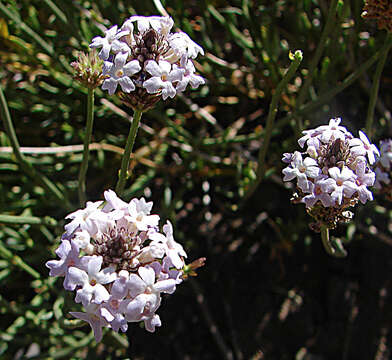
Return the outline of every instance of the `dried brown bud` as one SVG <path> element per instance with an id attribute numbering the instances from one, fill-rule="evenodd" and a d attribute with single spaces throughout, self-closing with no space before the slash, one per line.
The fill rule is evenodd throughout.
<path id="1" fill-rule="evenodd" d="M 196 269 L 197 269 L 204 266 L 205 264 L 206 259 L 207 258 L 203 257 L 196 260 L 189 264 L 184 266 L 183 272 L 183 276 L 182 276 L 184 279 L 188 277 L 189 276 L 197 276 Z"/>

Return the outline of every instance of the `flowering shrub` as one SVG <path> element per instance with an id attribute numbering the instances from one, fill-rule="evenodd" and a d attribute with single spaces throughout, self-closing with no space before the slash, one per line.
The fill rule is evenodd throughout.
<path id="1" fill-rule="evenodd" d="M 385 193 L 389 199 L 392 199 L 392 139 L 389 139 L 380 141 L 380 156 L 377 162 L 374 167 L 374 170 L 376 175 L 376 179 L 374 187 Z"/>
<path id="2" fill-rule="evenodd" d="M 105 31 L 105 37 L 95 37 L 90 45 L 91 48 L 101 48 L 99 56 L 104 62 L 102 72 L 106 78 L 101 88 L 107 90 L 112 96 L 120 86 L 119 94 L 125 103 L 133 107 L 140 108 L 145 111 L 151 107 L 162 97 L 163 99 L 172 98 L 178 93 L 183 92 L 189 83 L 193 89 L 204 83 L 204 79 L 200 76 L 195 74 L 195 67 L 192 61 L 199 53 L 204 54 L 203 49 L 197 44 L 184 32 L 170 33 L 173 26 L 173 20 L 169 17 L 149 16 L 151 17 L 131 16 L 120 28 L 116 25 Z"/>
<path id="3" fill-rule="evenodd" d="M 355 138 L 346 128 L 340 125 L 341 119 L 337 118 L 330 120 L 328 125 L 319 126 L 315 129 L 303 131 L 304 136 L 298 140 L 300 147 L 305 148 L 303 152 L 285 153 L 282 160 L 290 165 L 283 170 L 283 181 L 296 180 L 296 191 L 293 201 L 305 204 L 307 211 L 316 221 L 311 227 L 319 232 L 322 225 L 330 229 L 335 228 L 340 221 L 349 221 L 353 214 L 346 209 L 355 205 L 360 201 L 363 205 L 369 200 L 373 200 L 373 196 L 369 188 L 375 181 L 375 174 L 370 167 L 376 160 L 375 155 L 379 155 L 378 149 L 369 140 L 363 132 L 359 130 L 359 138 Z"/>
<path id="4" fill-rule="evenodd" d="M 97 343 L 102 339 L 102 327 L 108 327 L 117 332 L 127 330 L 127 323 L 144 321 L 145 327 L 149 332 L 154 332 L 156 327 L 162 324 L 156 312 L 161 303 L 161 293 L 172 294 L 182 281 L 184 262 L 183 258 L 187 256 L 182 246 L 174 240 L 172 224 L 168 221 L 163 227 L 163 234 L 158 231 L 159 216 L 150 214 L 153 202 L 146 202 L 144 198 L 134 199 L 127 203 L 118 198 L 114 191 L 109 190 L 104 193 L 106 202 L 88 202 L 86 208 L 75 211 L 65 218 L 71 220 L 65 227 L 65 232 L 62 237 L 61 243 L 56 252 L 61 260 L 51 260 L 46 263 L 51 276 L 64 276 L 64 289 L 71 291 L 76 290 L 75 302 L 83 305 L 86 312 L 70 312 L 73 316 L 88 322 L 93 330 Z"/>

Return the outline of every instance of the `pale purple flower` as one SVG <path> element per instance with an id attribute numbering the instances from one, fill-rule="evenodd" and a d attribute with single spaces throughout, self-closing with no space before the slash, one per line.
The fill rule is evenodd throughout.
<path id="1" fill-rule="evenodd" d="M 392 165 L 392 139 L 387 139 L 389 140 L 384 140 L 380 141 L 380 145 L 381 155 L 379 159 L 378 160 L 383 167 L 387 170 L 391 169 Z"/>
<path id="2" fill-rule="evenodd" d="M 126 30 L 121 31 L 117 31 L 118 26 L 116 25 L 105 31 L 105 38 L 98 36 L 94 38 L 93 37 L 92 43 L 88 46 L 91 48 L 97 48 L 102 47 L 102 48 L 98 55 L 101 59 L 106 60 L 110 57 L 109 56 L 113 42 L 118 39 L 130 33 Z"/>
<path id="3" fill-rule="evenodd" d="M 111 294 L 113 298 L 120 299 L 124 298 L 127 295 L 128 291 L 127 283 L 129 279 L 129 275 L 128 271 L 124 270 L 121 270 L 118 274 L 118 275 L 112 286 L 111 290 Z"/>
<path id="4" fill-rule="evenodd" d="M 127 284 L 131 297 L 136 297 L 141 294 L 159 294 L 163 292 L 171 294 L 175 291 L 175 286 L 176 284 L 174 279 L 168 279 L 155 282 L 155 272 L 153 268 L 147 267 L 140 267 L 138 271 L 138 275 L 134 274 L 130 274 Z"/>
<path id="5" fill-rule="evenodd" d="M 308 147 L 309 146 L 313 146 L 317 149 L 319 148 L 320 144 L 320 135 L 324 132 L 318 128 L 315 129 L 305 130 L 301 133 L 305 134 L 298 141 L 299 144 L 302 149 L 306 143 Z"/>
<path id="6" fill-rule="evenodd" d="M 109 267 L 101 270 L 101 266 L 103 260 L 101 256 L 91 256 L 87 265 L 87 272 L 76 267 L 69 267 L 69 276 L 70 282 L 75 288 L 78 284 L 81 287 L 77 291 L 75 299 L 76 303 L 82 302 L 83 306 L 87 306 L 91 302 L 98 304 L 109 299 L 110 296 L 108 291 L 103 285 L 113 282 L 117 278 L 114 268 Z"/>
<path id="7" fill-rule="evenodd" d="M 293 158 L 293 153 L 284 153 L 282 159 L 283 162 L 287 163 L 291 163 Z"/>
<path id="8" fill-rule="evenodd" d="M 369 200 L 373 200 L 372 192 L 367 189 L 367 186 L 373 186 L 375 179 L 375 173 L 372 171 L 366 172 L 366 161 L 359 161 L 356 167 L 356 171 L 355 171 L 357 176 L 355 182 L 357 186 L 357 190 L 359 199 L 363 205 Z"/>
<path id="9" fill-rule="evenodd" d="M 108 62 L 105 63 L 105 68 L 104 75 L 108 75 L 111 76 L 103 81 L 102 90 L 108 90 L 110 96 L 114 94 L 116 90 L 118 85 L 120 85 L 123 92 L 128 93 L 135 90 L 135 86 L 130 77 L 137 73 L 141 70 L 140 64 L 138 60 L 133 60 L 127 63 L 126 62 L 128 57 L 128 53 L 119 53 L 115 56 L 114 63 Z"/>
<path id="10" fill-rule="evenodd" d="M 125 303 L 127 303 L 127 300 L 117 298 L 111 295 L 109 299 L 104 303 L 102 303 L 101 308 L 101 313 L 105 320 L 109 322 L 110 326 L 113 330 L 117 332 L 120 330 L 123 332 L 126 332 L 128 328 L 128 325 L 124 315 L 123 314 L 123 308 Z"/>
<path id="11" fill-rule="evenodd" d="M 374 164 L 376 160 L 375 155 L 380 155 L 379 151 L 375 145 L 370 143 L 368 138 L 367 138 L 366 134 L 361 131 L 359 131 L 359 133 L 360 139 L 357 138 L 351 139 L 349 143 L 351 147 L 350 152 L 355 156 L 367 156 L 370 164 Z"/>
<path id="12" fill-rule="evenodd" d="M 324 207 L 329 207 L 334 205 L 335 203 L 331 196 L 328 192 L 329 189 L 322 185 L 322 181 L 328 178 L 328 177 L 324 175 L 320 175 L 319 177 L 315 179 L 315 183 L 311 187 L 311 191 L 309 195 L 304 196 L 301 202 L 305 203 L 306 207 L 310 208 L 314 206 L 319 200 Z"/>
<path id="13" fill-rule="evenodd" d="M 176 90 L 173 84 L 181 80 L 185 71 L 177 67 L 172 69 L 172 65 L 168 61 L 160 60 L 157 64 L 157 62 L 153 60 L 146 61 L 145 70 L 153 76 L 144 82 L 143 86 L 149 94 L 153 94 L 162 91 L 162 97 L 165 101 L 169 97 L 173 98 L 176 94 Z"/>
<path id="14" fill-rule="evenodd" d="M 94 304 L 88 304 L 85 308 L 87 312 L 70 312 L 70 314 L 76 318 L 83 320 L 89 323 L 94 333 L 95 338 L 96 342 L 100 342 L 102 338 L 102 327 L 107 327 L 108 323 L 101 313 L 101 306 Z"/>
<path id="15" fill-rule="evenodd" d="M 158 280 L 173 279 L 175 280 L 177 285 L 181 283 L 184 280 L 180 277 L 182 276 L 182 272 L 178 270 L 175 269 L 173 264 L 170 258 L 166 256 L 166 257 L 163 258 L 162 263 L 157 261 L 153 262 L 145 267 L 150 267 L 154 269 L 155 275 Z"/>
<path id="16" fill-rule="evenodd" d="M 197 88 L 201 85 L 205 83 L 204 79 L 200 76 L 195 74 L 196 69 L 192 61 L 190 60 L 185 61 L 187 62 L 181 60 L 181 67 L 176 66 L 178 65 L 173 65 L 173 68 L 183 69 L 185 71 L 181 80 L 177 83 L 176 87 L 176 91 L 179 92 L 183 92 L 189 84 L 190 84 L 192 88 Z"/>
<path id="17" fill-rule="evenodd" d="M 382 184 L 381 183 L 387 184 L 387 186 L 390 182 L 389 174 L 388 173 L 383 171 L 379 168 L 377 167 L 375 170 L 376 180 L 374 186 L 376 189 L 380 189 L 382 188 Z"/>
<path id="18" fill-rule="evenodd" d="M 300 189 L 305 192 L 310 192 L 311 183 L 307 178 L 314 178 L 319 175 L 321 170 L 318 166 L 317 161 L 310 157 L 306 157 L 303 161 L 301 152 L 295 151 L 290 166 L 282 170 L 284 176 L 283 181 L 290 181 L 297 177 L 297 184 Z"/>
<path id="19" fill-rule="evenodd" d="M 155 332 L 155 327 L 160 327 L 161 325 L 161 321 L 159 315 L 155 314 L 154 314 L 151 316 L 143 318 L 146 330 L 150 332 Z"/>
<path id="20" fill-rule="evenodd" d="M 75 266 L 80 266 L 79 250 L 78 246 L 72 241 L 62 240 L 61 244 L 55 252 L 60 258 L 60 260 L 52 260 L 48 261 L 45 265 L 50 269 L 49 276 L 65 276 L 63 285 L 66 290 L 74 290 L 75 287 L 70 283 L 69 274 L 69 268 Z"/>
<path id="21" fill-rule="evenodd" d="M 166 252 L 167 257 L 168 257 L 176 268 L 179 269 L 183 268 L 184 264 L 184 260 L 180 257 L 187 257 L 187 255 L 184 250 L 181 244 L 177 243 L 174 239 L 173 232 L 173 228 L 171 223 L 168 219 L 167 222 L 163 227 L 163 232 L 165 233 L 167 241 L 166 242 L 167 247 Z"/>

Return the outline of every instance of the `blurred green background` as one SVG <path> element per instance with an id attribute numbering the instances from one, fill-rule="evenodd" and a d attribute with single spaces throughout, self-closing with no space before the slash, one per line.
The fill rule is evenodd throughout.
<path id="1" fill-rule="evenodd" d="M 297 140 L 302 130 L 326 123 L 333 117 L 342 117 L 342 124 L 355 135 L 366 127 L 370 97 L 380 51 L 390 47 L 390 37 L 374 23 L 360 18 L 364 3 L 358 0 L 332 1 L 317 0 L 289 1 L 215 0 L 119 1 L 1 0 L 0 5 L 0 85 L 4 91 L 21 147 L 27 147 L 25 155 L 38 171 L 56 183 L 70 203 L 69 208 L 59 203 L 18 166 L 1 122 L 0 129 L 0 214 L 55 219 L 37 220 L 35 224 L 0 222 L 0 359 L 7 359 L 243 359 L 303 359 L 312 360 L 391 359 L 392 289 L 392 204 L 379 194 L 373 202 L 356 208 L 354 221 L 333 231 L 344 242 L 349 254 L 346 259 L 334 259 L 325 253 L 318 234 L 311 232 L 308 225 L 311 220 L 303 206 L 289 203 L 293 188 L 281 181 L 282 154 L 298 149 Z M 132 177 L 127 184 L 125 200 L 143 196 L 154 202 L 153 212 L 175 223 L 175 239 L 185 246 L 189 261 L 206 256 L 206 266 L 198 271 L 199 276 L 185 281 L 172 296 L 164 297 L 159 313 L 163 325 L 152 335 L 137 324 L 130 324 L 127 335 L 106 331 L 102 343 L 96 344 L 88 325 L 74 329 L 69 322 L 69 311 L 79 311 L 80 307 L 62 287 L 62 280 L 49 278 L 45 262 L 55 257 L 66 214 L 78 208 L 77 183 L 85 124 L 87 91 L 72 79 L 71 63 L 79 50 L 87 51 L 92 38 L 101 34 L 101 26 L 121 25 L 131 15 L 159 15 L 160 3 L 173 18 L 175 25 L 203 47 L 206 54 L 197 58 L 196 69 L 206 80 L 206 85 L 158 105 L 144 115 L 135 146 Z M 132 113 L 115 97 L 97 89 L 93 144 L 87 178 L 87 198 L 92 201 L 101 199 L 104 190 L 114 188 Z M 374 143 L 391 136 L 392 68 L 388 57 L 382 73 L 370 135 Z M 266 122 L 272 97 L 290 64 L 289 51 L 303 51 L 303 62 L 281 95 L 275 121 L 270 124 L 271 142 L 266 146 Z M 256 177 L 259 149 L 265 147 L 264 173 L 259 185 L 249 194 Z"/>

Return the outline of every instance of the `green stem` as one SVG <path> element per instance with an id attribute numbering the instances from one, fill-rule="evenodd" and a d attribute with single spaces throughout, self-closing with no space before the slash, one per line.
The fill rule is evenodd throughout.
<path id="1" fill-rule="evenodd" d="M 389 44 L 385 44 L 383 47 L 374 54 L 364 63 L 358 67 L 358 69 L 345 78 L 340 84 L 328 91 L 319 96 L 316 101 L 312 101 L 302 106 L 294 112 L 280 119 L 277 124 L 277 127 L 280 128 L 286 124 L 294 117 L 300 115 L 304 115 L 318 109 L 324 104 L 330 101 L 334 97 L 352 84 L 381 57 L 385 50 L 390 47 Z"/>
<path id="2" fill-rule="evenodd" d="M 374 132 L 374 129 L 372 128 L 374 117 L 374 112 L 377 100 L 380 82 L 381 75 L 390 49 L 392 45 L 392 36 L 389 32 L 385 40 L 386 47 L 385 47 L 383 52 L 378 62 L 373 78 L 373 82 L 370 94 L 369 104 L 368 108 L 366 124 L 366 132 L 370 139 Z"/>
<path id="3" fill-rule="evenodd" d="M 3 92 L 2 88 L 0 86 L 0 115 L 3 120 L 5 130 L 10 140 L 13 152 L 20 167 L 31 179 L 41 186 L 48 192 L 54 196 L 58 202 L 64 205 L 69 209 L 72 209 L 67 199 L 63 195 L 56 185 L 52 182 L 45 176 L 41 174 L 37 171 L 33 167 L 25 158 L 21 152 L 18 140 L 16 134 L 9 111 L 6 99 Z"/>
<path id="4" fill-rule="evenodd" d="M 34 269 L 29 265 L 24 262 L 19 256 L 13 254 L 10 250 L 6 248 L 2 242 L 0 240 L 0 256 L 5 259 L 9 261 L 12 264 L 20 268 L 25 271 L 29 274 L 36 279 L 40 279 L 40 274 Z"/>
<path id="5" fill-rule="evenodd" d="M 315 54 L 312 59 L 309 66 L 308 73 L 305 79 L 305 81 L 299 92 L 298 97 L 296 101 L 296 106 L 299 108 L 303 104 L 307 97 L 309 88 L 312 83 L 313 78 L 315 70 L 319 62 L 328 39 L 328 37 L 335 23 L 335 17 L 338 1 L 339 0 L 332 0 L 330 6 L 326 23 L 318 44 Z M 297 125 L 299 132 L 302 131 L 302 122 L 300 117 L 297 117 Z"/>
<path id="6" fill-rule="evenodd" d="M 116 193 L 120 196 L 124 190 L 127 177 L 129 176 L 128 171 L 130 160 L 130 158 L 134 144 L 139 125 L 142 114 L 142 110 L 135 110 L 132 122 L 126 144 L 125 150 L 122 159 L 121 167 L 117 184 L 115 189 Z"/>
<path id="7" fill-rule="evenodd" d="M 0 214 L 0 224 L 22 224 L 41 225 L 54 226 L 58 225 L 56 220 L 52 218 L 47 216 L 42 218 L 33 216 L 19 216 Z"/>
<path id="8" fill-rule="evenodd" d="M 89 145 L 91 141 L 94 117 L 94 89 L 88 87 L 87 110 L 87 115 L 86 128 L 84 142 L 83 153 L 83 157 L 79 172 L 78 185 L 79 201 L 81 206 L 85 205 L 86 199 L 86 175 L 88 167 L 89 155 Z"/>
<path id="9" fill-rule="evenodd" d="M 340 258 L 347 256 L 347 253 L 344 248 L 340 240 L 339 239 L 335 239 L 331 241 L 329 234 L 329 228 L 325 225 L 321 225 L 321 230 L 320 228 L 322 242 L 325 249 L 329 255 Z"/>
<path id="10" fill-rule="evenodd" d="M 302 60 L 302 52 L 298 49 L 294 54 L 290 54 L 292 62 L 288 70 L 278 85 L 275 92 L 272 97 L 267 118 L 265 131 L 264 132 L 263 140 L 258 156 L 258 162 L 257 166 L 256 179 L 250 186 L 246 194 L 245 195 L 245 199 L 247 199 L 251 196 L 258 186 L 262 180 L 264 176 L 265 170 L 265 159 L 268 149 L 274 126 L 274 122 L 278 111 L 278 106 L 281 95 L 286 86 L 297 70 Z"/>

